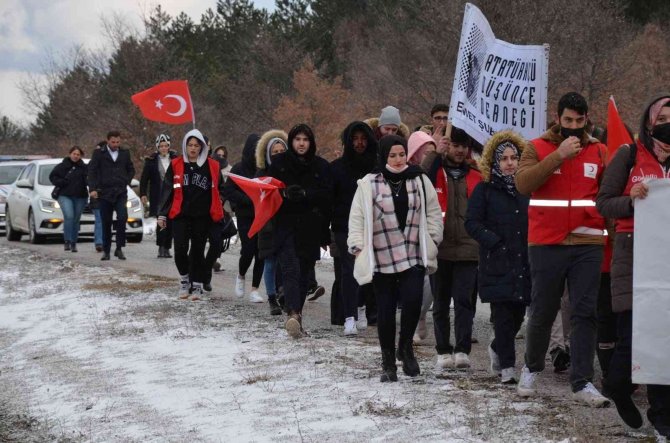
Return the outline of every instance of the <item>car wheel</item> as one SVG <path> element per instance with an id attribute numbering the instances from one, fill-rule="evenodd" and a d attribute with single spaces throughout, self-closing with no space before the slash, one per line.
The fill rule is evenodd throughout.
<path id="1" fill-rule="evenodd" d="M 11 223 L 11 219 L 8 205 L 6 208 L 6 235 L 8 241 L 21 241 L 22 233 L 14 229 Z"/>
<path id="2" fill-rule="evenodd" d="M 143 238 L 143 234 L 134 234 L 132 235 L 127 235 L 127 242 L 132 243 L 141 243 Z"/>
<path id="3" fill-rule="evenodd" d="M 35 244 L 41 244 L 44 240 L 44 236 L 37 233 L 36 231 L 35 218 L 31 209 L 29 212 L 29 239 L 30 243 Z"/>

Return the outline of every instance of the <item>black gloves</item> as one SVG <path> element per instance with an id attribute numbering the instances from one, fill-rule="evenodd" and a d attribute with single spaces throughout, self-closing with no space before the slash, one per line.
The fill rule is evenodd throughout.
<path id="1" fill-rule="evenodd" d="M 306 192 L 301 186 L 297 185 L 291 185 L 286 188 L 281 190 L 280 193 L 282 197 L 290 201 L 295 202 L 300 202 L 305 200 L 306 196 Z"/>

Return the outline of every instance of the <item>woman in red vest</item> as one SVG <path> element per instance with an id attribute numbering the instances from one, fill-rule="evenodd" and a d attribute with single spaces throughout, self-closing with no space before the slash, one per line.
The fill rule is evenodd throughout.
<path id="1" fill-rule="evenodd" d="M 643 425 L 642 417 L 631 398 L 633 387 L 631 377 L 632 310 L 633 306 L 632 284 L 633 276 L 633 249 L 634 207 L 636 199 L 645 199 L 649 190 L 644 181 L 653 178 L 670 178 L 670 95 L 664 95 L 653 100 L 643 114 L 637 142 L 631 145 L 623 145 L 617 151 L 605 172 L 596 201 L 597 208 L 604 217 L 616 219 L 616 230 L 611 271 L 612 309 L 617 315 L 617 341 L 615 351 L 610 363 L 608 376 L 604 383 L 617 407 L 619 414 L 626 424 L 637 429 Z M 647 416 L 659 434 L 670 438 L 670 386 L 647 385 L 649 405 Z"/>
<path id="2" fill-rule="evenodd" d="M 180 286 L 179 299 L 199 300 L 202 296 L 205 273 L 205 260 L 204 251 L 211 225 L 222 220 L 223 210 L 220 198 L 220 188 L 222 184 L 218 161 L 208 158 L 207 143 L 199 130 L 195 129 L 188 132 L 183 139 L 183 155 L 172 160 L 165 177 L 158 220 L 158 227 L 164 230 L 168 217 L 172 222 L 175 251 L 175 262 L 180 275 Z"/>

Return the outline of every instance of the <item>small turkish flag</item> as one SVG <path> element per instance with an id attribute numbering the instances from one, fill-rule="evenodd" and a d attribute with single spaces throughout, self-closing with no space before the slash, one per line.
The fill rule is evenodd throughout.
<path id="1" fill-rule="evenodd" d="M 144 117 L 149 120 L 172 124 L 181 124 L 194 121 L 194 112 L 188 87 L 188 82 L 184 80 L 178 80 L 164 82 L 154 86 L 151 88 L 133 95 L 131 99 L 134 104 L 139 107 Z"/>
<path id="2" fill-rule="evenodd" d="M 261 177 L 252 179 L 229 173 L 228 175 L 252 201 L 255 212 L 254 220 L 248 232 L 248 237 L 251 238 L 272 218 L 282 205 L 283 200 L 278 190 L 286 187 L 284 183 L 272 177 Z"/>
<path id="3" fill-rule="evenodd" d="M 619 114 L 613 96 L 611 96 L 608 103 L 607 139 L 608 163 L 613 158 L 615 153 L 621 145 L 634 143 Z"/>

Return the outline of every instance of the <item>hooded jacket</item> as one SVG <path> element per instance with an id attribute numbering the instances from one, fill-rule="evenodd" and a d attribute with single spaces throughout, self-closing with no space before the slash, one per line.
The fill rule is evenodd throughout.
<path id="1" fill-rule="evenodd" d="M 379 117 L 372 117 L 374 118 L 369 118 L 364 121 L 372 130 L 378 141 L 382 136 L 379 130 Z M 397 134 L 406 139 L 410 136 L 411 131 L 407 125 L 401 122 L 401 123 L 398 129 Z"/>
<path id="2" fill-rule="evenodd" d="M 149 212 L 151 216 L 157 216 L 161 199 L 160 199 L 163 182 L 163 178 L 161 174 L 160 167 L 159 153 L 157 152 L 149 156 L 144 159 L 144 164 L 140 181 L 140 196 L 149 196 L 150 209 Z M 168 155 L 170 160 L 174 159 L 177 155 L 176 151 L 169 150 Z"/>
<path id="3" fill-rule="evenodd" d="M 292 128 L 288 136 L 288 151 L 274 156 L 267 175 L 282 181 L 287 187 L 294 185 L 304 189 L 304 198 L 297 200 L 284 199 L 282 205 L 273 218 L 276 227 L 283 231 L 292 231 L 294 235 L 296 251 L 299 257 L 312 260 L 320 258 L 319 247 L 328 244 L 330 240 L 327 230 L 330 220 L 332 192 L 332 183 L 329 162 L 316 155 L 316 147 L 315 138 L 311 129 L 306 124 L 299 124 Z M 310 142 L 309 150 L 302 156 L 298 155 L 292 146 L 294 138 L 302 133 L 306 134 Z"/>
<path id="4" fill-rule="evenodd" d="M 630 196 L 625 194 L 631 172 L 635 171 L 634 165 L 642 153 L 638 152 L 636 158 L 631 159 L 631 153 L 630 146 L 624 145 L 618 149 L 608 166 L 603 177 L 596 201 L 597 209 L 604 217 L 621 220 L 634 218 L 634 209 Z M 633 249 L 634 245 L 634 237 L 633 232 L 618 232 L 615 237 L 611 269 L 612 295 L 612 312 L 622 312 L 632 310 Z M 648 135 L 649 111 L 652 104 L 662 98 L 670 97 L 670 94 L 662 94 L 649 101 L 645 107 L 642 115 L 639 132 L 640 138 L 637 142 L 636 151 L 646 150 L 645 154 L 653 155 L 653 144 Z"/>
<path id="5" fill-rule="evenodd" d="M 182 156 L 173 159 L 166 173 L 161 194 L 161 203 L 158 213 L 159 217 L 172 219 L 183 217 L 209 217 L 216 222 L 220 221 L 223 216 L 221 197 L 222 180 L 219 172 L 220 168 L 219 162 L 208 157 L 207 145 L 201 132 L 194 128 L 185 135 L 182 144 Z M 189 162 L 186 148 L 187 142 L 192 136 L 197 139 L 202 148 L 194 165 Z"/>
<path id="6" fill-rule="evenodd" d="M 366 123 L 359 121 L 354 121 L 347 126 L 343 132 L 341 137 L 343 149 L 343 156 L 331 162 L 331 172 L 333 179 L 333 207 L 331 228 L 333 232 L 339 232 L 344 233 L 348 232 L 348 226 L 349 214 L 353 198 L 357 188 L 357 181 L 369 173 L 374 169 L 378 152 L 378 142 L 371 128 Z M 353 134 L 358 131 L 362 131 L 367 139 L 367 147 L 363 154 L 357 154 L 354 149 L 353 142 Z"/>
<path id="7" fill-rule="evenodd" d="M 479 257 L 478 278 L 479 294 L 482 302 L 513 302 L 526 304 L 530 302 L 531 283 L 527 244 L 528 230 L 528 209 L 529 197 L 517 192 L 514 196 L 509 193 L 504 184 L 492 178 L 491 171 L 497 146 L 505 142 L 512 142 L 522 153 L 528 144 L 522 137 L 512 131 L 502 131 L 493 135 L 483 148 L 483 154 L 479 164 L 483 181 L 477 185 L 469 199 L 465 223 L 465 228 L 468 234 L 479 243 Z"/>
<path id="8" fill-rule="evenodd" d="M 420 164 L 425 156 L 425 152 L 427 145 L 431 143 L 435 145 L 433 137 L 425 132 L 420 130 L 411 134 L 408 140 L 408 162 L 413 163 Z"/>
<path id="9" fill-rule="evenodd" d="M 254 218 L 254 208 L 251 200 L 233 180 L 227 180 L 223 188 L 223 198 L 230 202 L 232 209 L 238 218 Z M 235 164 L 230 171 L 230 173 L 253 179 L 256 175 L 256 163 L 255 154 L 256 148 L 259 138 L 258 134 L 252 134 L 247 137 L 243 150 L 241 161 Z"/>

